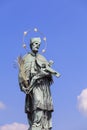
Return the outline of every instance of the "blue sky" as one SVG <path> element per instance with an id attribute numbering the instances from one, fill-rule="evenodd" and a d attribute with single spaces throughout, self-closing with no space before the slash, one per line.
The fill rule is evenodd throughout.
<path id="1" fill-rule="evenodd" d="M 0 45 L 1 43 L 0 52 L 0 60 L 1 58 L 0 67 L 0 130 L 9 130 L 13 127 L 11 130 L 19 129 L 23 130 L 26 128 L 27 122 L 26 114 L 24 112 L 24 104 L 25 96 L 20 90 L 18 84 L 18 69 L 14 69 L 13 66 L 14 60 L 21 54 L 25 54 L 25 50 L 22 48 L 22 44 L 23 32 L 28 29 L 36 27 L 40 30 L 46 35 L 48 44 L 46 53 L 43 55 L 49 60 L 53 60 L 54 62 L 53 68 L 57 70 L 57 71 L 61 73 L 61 77 L 58 79 L 54 76 L 54 83 L 51 87 L 52 95 L 54 103 L 53 124 L 53 130 L 87 130 L 87 59 L 87 4 L 87 0 L 60 0 L 62 1 L 56 0 L 20 0 L 10 1 L 12 0 L 5 1 L 7 0 L 1 0 L 0 3 Z"/>

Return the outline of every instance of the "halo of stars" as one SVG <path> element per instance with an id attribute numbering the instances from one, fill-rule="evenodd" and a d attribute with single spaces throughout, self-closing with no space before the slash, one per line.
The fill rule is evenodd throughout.
<path id="1" fill-rule="evenodd" d="M 27 47 L 25 41 L 24 43 L 25 38 L 28 34 L 29 33 L 32 31 L 36 33 L 38 32 L 38 33 L 42 35 L 43 38 L 41 39 L 43 40 L 45 44 L 43 50 L 42 48 L 42 53 L 45 53 L 46 52 L 47 44 L 47 40 L 43 33 L 41 32 L 36 28 L 26 31 L 24 31 L 23 36 L 23 42 L 22 47 L 27 50 Z"/>

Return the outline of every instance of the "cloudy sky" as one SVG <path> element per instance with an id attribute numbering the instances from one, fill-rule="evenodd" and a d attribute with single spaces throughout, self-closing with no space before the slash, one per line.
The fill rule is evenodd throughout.
<path id="1" fill-rule="evenodd" d="M 54 62 L 53 68 L 57 70 L 57 71 L 61 73 L 61 77 L 58 79 L 54 76 L 54 83 L 51 87 L 52 95 L 54 103 L 53 124 L 53 130 L 87 130 L 87 1 L 85 0 L 26 0 L 14 0 L 16 1 L 8 0 L 0 0 L 0 46 L 1 44 L 0 51 L 0 60 L 1 58 L 0 67 L 0 130 L 27 130 L 28 126 L 26 115 L 24 112 L 24 108 L 25 94 L 20 91 L 18 83 L 18 69 L 14 69 L 13 65 L 15 61 L 19 55 L 23 55 L 27 52 L 22 48 L 23 32 L 31 28 L 37 27 L 40 31 L 44 33 L 47 38 L 47 50 L 44 56 L 49 60 L 53 60 Z M 44 44 L 42 44 L 43 49 Z M 32 36 L 33 38 L 33 33 Z"/>

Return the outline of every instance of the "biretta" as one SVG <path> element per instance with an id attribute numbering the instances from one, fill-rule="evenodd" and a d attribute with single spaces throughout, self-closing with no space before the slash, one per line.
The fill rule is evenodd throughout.
<path id="1" fill-rule="evenodd" d="M 39 37 L 35 37 L 30 39 L 30 44 L 35 43 L 41 43 L 41 38 Z"/>

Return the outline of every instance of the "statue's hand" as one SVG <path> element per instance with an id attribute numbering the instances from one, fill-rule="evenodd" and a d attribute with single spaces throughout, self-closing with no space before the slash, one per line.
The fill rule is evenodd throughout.
<path id="1" fill-rule="evenodd" d="M 61 76 L 60 73 L 55 72 L 55 76 L 59 78 Z"/>
<path id="2" fill-rule="evenodd" d="M 40 74 L 41 73 L 43 75 L 49 75 L 49 72 L 46 71 L 46 68 L 41 68 Z"/>
<path id="3" fill-rule="evenodd" d="M 22 92 L 23 90 L 25 94 L 29 94 L 29 88 L 22 87 Z"/>

